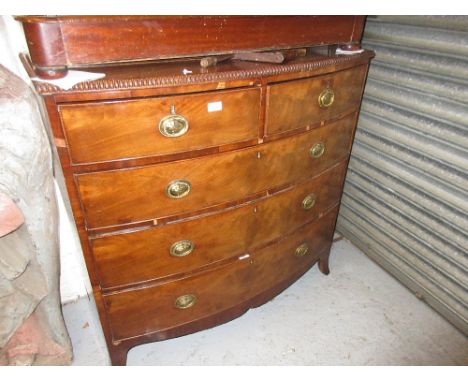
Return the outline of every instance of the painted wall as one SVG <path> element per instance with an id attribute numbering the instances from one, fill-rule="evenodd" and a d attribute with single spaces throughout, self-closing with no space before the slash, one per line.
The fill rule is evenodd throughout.
<path id="1" fill-rule="evenodd" d="M 59 207 L 60 231 L 61 284 L 60 286 L 62 303 L 66 303 L 87 295 L 92 291 L 84 262 L 78 237 L 74 224 L 69 203 L 64 186 L 63 176 L 59 167 L 58 159 L 56 159 L 55 168 L 55 185 Z M 18 54 L 23 51 L 27 53 L 27 45 L 22 30 L 21 24 L 16 21 L 10 16 L 1 16 L 0 21 L 0 63 L 19 76 L 25 81 L 32 86 L 31 82 L 19 59 Z"/>

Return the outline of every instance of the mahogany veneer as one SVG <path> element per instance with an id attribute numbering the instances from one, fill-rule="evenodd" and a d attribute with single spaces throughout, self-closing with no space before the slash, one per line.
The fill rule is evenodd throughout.
<path id="1" fill-rule="evenodd" d="M 125 364 L 128 349 L 144 342 L 168 339 L 224 323 L 273 298 L 318 262 L 321 272 L 328 274 L 328 258 L 368 65 L 373 53 L 368 51 L 348 56 L 336 56 L 334 46 L 318 49 L 309 46 L 344 43 L 359 44 L 365 18 L 359 16 L 243 17 L 141 17 L 21 17 L 29 44 L 33 68 L 39 75 L 63 75 L 68 68 L 86 66 L 86 70 L 105 73 L 105 79 L 81 83 L 66 91 L 48 83 L 35 82 L 36 90 L 43 96 L 55 145 L 60 159 L 100 318 L 113 364 Z M 228 60 L 210 68 L 200 67 L 200 54 L 280 48 L 308 47 L 306 55 L 281 64 Z M 191 59 L 149 60 L 191 56 Z"/>
<path id="2" fill-rule="evenodd" d="M 113 160 L 130 157 L 138 157 L 178 153 L 230 143 L 256 139 L 260 115 L 260 89 L 248 89 L 219 91 L 206 93 L 100 103 L 88 103 L 68 104 L 58 107 L 64 128 L 66 139 L 70 147 L 70 155 L 74 163 L 84 163 Z M 170 113 L 171 105 L 178 114 L 184 115 L 190 122 L 188 132 L 176 140 L 167 139 L 164 135 L 154 136 L 155 123 Z M 207 104 L 212 103 L 215 107 L 220 101 L 223 106 L 223 113 L 207 111 Z M 219 127 L 229 125 L 229 129 Z"/>
<path id="3" fill-rule="evenodd" d="M 272 245 L 257 251 L 252 251 L 247 257 L 240 256 L 229 263 L 205 272 L 182 278 L 176 281 L 120 293 L 110 294 L 104 297 L 110 319 L 113 339 L 118 341 L 123 339 L 145 334 L 149 332 L 165 337 L 164 331 L 170 328 L 186 325 L 201 318 L 223 311 L 243 301 L 251 299 L 261 292 L 301 271 L 315 261 L 329 249 L 338 208 L 334 208 L 321 219 L 302 227 L 289 236 Z M 174 302 L 179 295 L 192 294 L 197 297 L 197 302 L 192 309 L 174 309 Z M 302 256 L 295 255 L 296 247 L 308 244 L 310 253 Z"/>
<path id="4" fill-rule="evenodd" d="M 176 215 L 243 198 L 249 195 L 292 184 L 318 174 L 334 164 L 347 158 L 349 153 L 355 120 L 355 113 L 345 118 L 302 134 L 244 149 L 191 159 L 122 170 L 103 171 L 76 175 L 75 180 L 80 194 L 87 226 L 93 228 L 125 224 Z M 178 179 L 190 182 L 192 189 L 189 195 L 181 199 L 168 199 L 165 188 L 173 181 Z M 327 154 L 317 158 L 310 158 L 309 149 L 318 142 L 324 142 Z"/>
<path id="5" fill-rule="evenodd" d="M 319 123 L 324 120 L 329 120 L 343 113 L 354 111 L 359 107 L 363 81 L 367 73 L 367 66 L 359 66 L 329 75 L 270 85 L 267 90 L 266 136 L 300 128 L 304 126 Z M 320 94 L 325 88 L 332 88 L 337 101 L 332 107 L 322 108 L 317 101 Z"/>
<path id="6" fill-rule="evenodd" d="M 248 50 L 272 49 L 340 43 L 344 44 L 359 43 L 364 25 L 364 17 L 360 16 L 119 16 L 103 17 L 89 16 L 43 17 L 26 16 L 16 18 L 23 23 L 27 42 L 33 63 L 46 75 L 49 70 L 107 63 L 229 53 Z"/>
<path id="7" fill-rule="evenodd" d="M 160 278 L 176 277 L 182 270 L 186 272 L 229 258 L 234 254 L 242 255 L 251 249 L 264 245 L 292 232 L 307 222 L 314 220 L 330 208 L 338 204 L 346 168 L 346 159 L 333 168 L 320 175 L 301 183 L 296 187 L 290 187 L 277 193 L 207 215 L 171 224 L 167 224 L 131 232 L 118 232 L 97 237 L 91 240 L 101 286 L 105 289 L 112 287 L 124 286 Z M 195 244 L 194 255 L 175 259 L 168 255 L 172 244 L 176 241 L 189 238 Z M 315 195 L 315 207 L 309 210 L 302 209 L 302 202 L 306 196 L 311 194 Z"/>

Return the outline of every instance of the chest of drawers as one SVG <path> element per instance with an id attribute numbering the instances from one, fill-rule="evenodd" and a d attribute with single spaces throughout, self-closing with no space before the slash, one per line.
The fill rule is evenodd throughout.
<path id="1" fill-rule="evenodd" d="M 67 92 L 49 83 L 35 82 L 36 89 L 43 97 L 56 147 L 62 166 L 102 325 L 113 364 L 125 364 L 127 349 L 145 342 L 169 339 L 226 322 L 266 302 L 290 285 L 316 263 L 324 274 L 328 273 L 328 259 L 349 155 L 371 52 L 339 57 L 330 49 L 318 53 L 310 49 L 307 55 L 282 64 L 230 61 L 208 68 L 201 68 L 197 59 L 139 62 L 123 65 L 87 66 L 87 70 L 106 73 L 105 79 L 78 84 Z"/>

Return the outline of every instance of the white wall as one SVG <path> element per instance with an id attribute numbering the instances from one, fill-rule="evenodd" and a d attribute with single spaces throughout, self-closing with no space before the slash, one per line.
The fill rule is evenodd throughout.
<path id="1" fill-rule="evenodd" d="M 60 234 L 61 286 L 60 284 L 62 303 L 69 302 L 91 293 L 91 288 L 76 230 L 74 226 L 68 199 L 64 186 L 63 177 L 59 169 L 56 173 L 56 182 L 57 200 L 59 208 Z M 15 21 L 12 16 L 1 16 L 0 23 L 0 63 L 19 76 L 32 86 L 31 82 L 17 55 L 22 51 L 27 52 L 27 47 L 20 22 Z"/>
<path id="2" fill-rule="evenodd" d="M 84 261 L 82 252 L 77 232 L 74 223 L 66 191 L 62 192 L 56 181 L 57 201 L 59 208 L 59 225 L 61 272 L 60 285 L 62 303 L 74 301 L 81 297 L 92 294 L 92 290 Z M 68 205 L 68 210 L 65 206 L 66 202 Z M 65 193 L 65 199 L 63 196 Z"/>

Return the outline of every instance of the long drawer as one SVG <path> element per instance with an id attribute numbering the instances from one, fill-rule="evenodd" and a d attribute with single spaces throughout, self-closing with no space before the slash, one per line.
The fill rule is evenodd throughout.
<path id="1" fill-rule="evenodd" d="M 260 103 L 260 89 L 247 89 L 211 92 L 207 93 L 121 101 L 71 104 L 58 106 L 71 158 L 74 163 L 83 163 L 177 153 L 211 147 L 229 143 L 256 139 L 258 135 Z"/>
<path id="2" fill-rule="evenodd" d="M 191 324 L 206 317 L 214 315 L 244 302 L 288 279 L 297 277 L 317 260 L 319 254 L 329 250 L 338 208 L 335 208 L 318 220 L 305 226 L 273 245 L 241 257 L 234 262 L 211 271 L 161 285 L 106 295 L 104 299 L 109 319 L 113 340 L 119 340 L 155 332 L 160 332 L 186 324 Z"/>
<path id="3" fill-rule="evenodd" d="M 279 83 L 268 86 L 267 97 L 266 134 L 272 135 L 318 123 L 338 116 L 343 113 L 358 110 L 360 103 L 361 95 L 367 70 L 367 66 L 360 66 L 355 68 L 341 71 L 329 75 L 313 77 L 308 79 Z"/>
<path id="4" fill-rule="evenodd" d="M 250 195 L 307 179 L 322 172 L 348 157 L 353 134 L 355 115 L 351 116 L 302 134 L 246 149 L 198 158 L 131 169 L 107 171 L 76 175 L 76 180 L 84 209 L 87 226 L 91 228 L 116 225 L 176 215 L 244 198 Z"/>
<path id="5" fill-rule="evenodd" d="M 305 224 L 315 219 L 327 210 L 338 204 L 346 169 L 346 161 L 319 176 L 273 196 L 216 214 L 134 232 L 110 235 L 91 240 L 97 271 L 101 286 L 105 288 L 123 286 L 130 284 L 188 272 L 206 265 L 241 254 L 275 240 Z"/>

